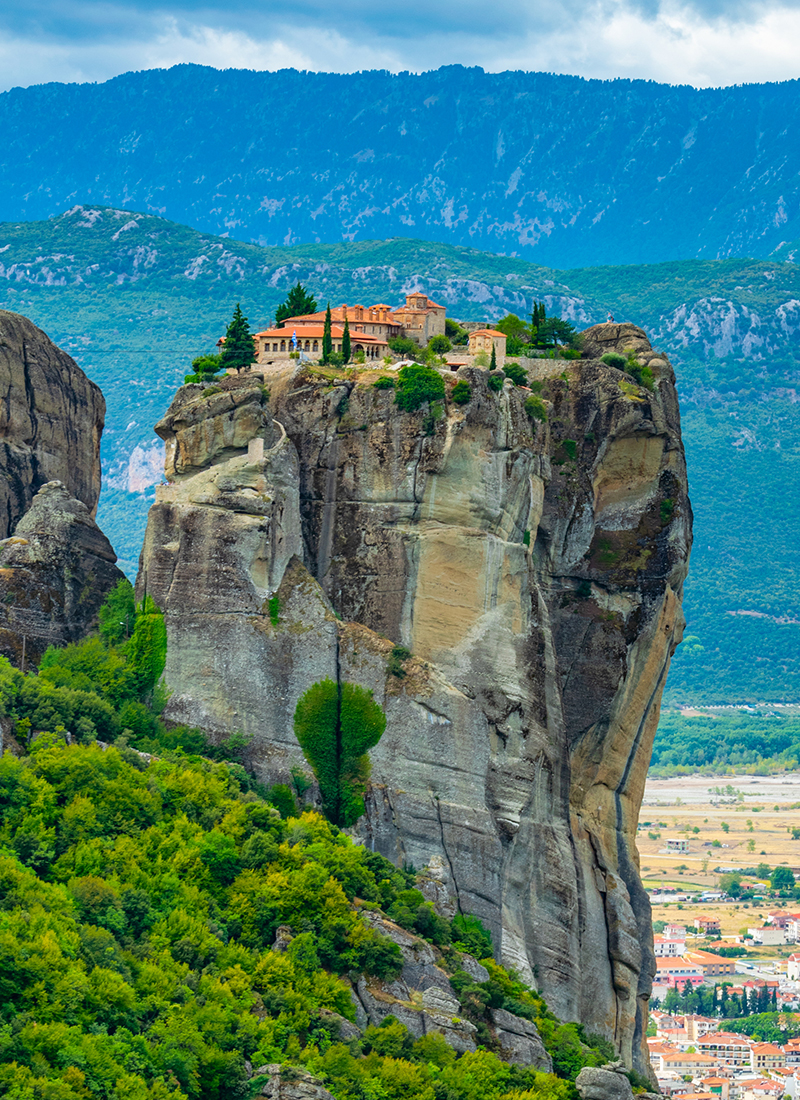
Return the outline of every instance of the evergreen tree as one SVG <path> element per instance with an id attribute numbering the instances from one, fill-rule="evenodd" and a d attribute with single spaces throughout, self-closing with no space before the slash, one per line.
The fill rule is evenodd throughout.
<path id="1" fill-rule="evenodd" d="M 497 369 L 496 352 L 495 346 L 493 341 L 492 348 L 490 364 L 490 371 L 493 371 Z"/>
<path id="2" fill-rule="evenodd" d="M 243 315 L 239 303 L 236 304 L 232 319 L 227 328 L 222 352 L 220 358 L 220 364 L 223 369 L 234 368 L 238 371 L 249 366 L 256 361 L 255 346 L 249 326 L 247 317 Z"/>
<path id="3" fill-rule="evenodd" d="M 285 300 L 278 306 L 275 316 L 276 327 L 282 327 L 286 319 L 316 312 L 317 308 L 317 300 L 306 291 L 299 281 L 296 285 L 290 289 Z"/>
<path id="4" fill-rule="evenodd" d="M 349 326 L 349 321 L 345 317 L 345 321 L 342 340 L 342 355 L 344 364 L 346 364 L 350 361 L 351 355 L 351 340 Z"/>
<path id="5" fill-rule="evenodd" d="M 322 341 L 322 363 L 325 364 L 329 363 L 332 354 L 331 315 L 330 303 L 328 302 L 326 311 Z"/>
<path id="6" fill-rule="evenodd" d="M 295 735 L 318 781 L 324 812 L 333 824 L 346 827 L 354 824 L 364 812 L 363 796 L 369 774 L 368 750 L 377 744 L 386 726 L 385 713 L 372 697 L 372 692 L 350 683 L 337 684 L 328 678 L 311 686 L 298 702 L 294 718 Z"/>
<path id="7" fill-rule="evenodd" d="M 771 1011 L 777 1011 L 778 1007 L 777 998 L 777 990 L 773 987 L 771 995 Z"/>

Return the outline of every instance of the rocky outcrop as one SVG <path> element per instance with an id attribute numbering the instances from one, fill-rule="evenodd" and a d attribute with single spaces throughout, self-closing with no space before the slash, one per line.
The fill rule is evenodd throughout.
<path id="1" fill-rule="evenodd" d="M 172 693 L 165 715 L 220 736 L 239 729 L 251 736 L 251 765 L 264 780 L 286 782 L 293 766 L 306 767 L 291 728 L 296 701 L 311 683 L 329 677 L 368 686 L 387 713 L 387 729 L 374 751 L 366 815 L 356 828 L 366 843 L 395 861 L 425 868 L 428 896 L 446 895 L 461 911 L 476 914 L 492 930 L 497 956 L 542 990 L 553 1011 L 611 1039 L 626 1064 L 647 1073 L 646 1007 L 654 965 L 648 900 L 639 880 L 635 830 L 666 671 L 683 627 L 680 603 L 691 538 L 691 520 L 673 370 L 634 326 L 598 326 L 585 334 L 587 349 L 634 351 L 654 372 L 652 391 L 595 357 L 556 365 L 542 386 L 546 423 L 525 413 L 526 392 L 507 383 L 499 395 L 489 391 L 484 371 L 464 368 L 445 380 L 470 383 L 470 403 L 404 414 L 370 376 L 335 379 L 293 365 L 269 374 L 269 398 L 259 378 L 229 378 L 218 393 L 184 386 L 160 426 L 172 479 L 151 510 L 138 583 L 165 611 L 169 643 L 166 678 Z M 496 1022 L 513 1046 L 528 1036 Z"/>
<path id="2" fill-rule="evenodd" d="M 32 505 L 17 525 L 15 535 L 0 541 L 0 653 L 21 668 L 24 654 L 26 668 L 35 666 L 49 645 L 61 646 L 82 639 L 96 624 L 97 613 L 107 594 L 124 576 L 116 566 L 116 556 L 108 540 L 96 524 L 85 504 L 71 496 L 59 480 L 43 486 L 33 499 Z"/>
<path id="3" fill-rule="evenodd" d="M 255 1070 L 255 1076 L 261 1080 L 254 1095 L 264 1097 L 268 1100 L 334 1100 L 333 1095 L 312 1075 L 297 1067 L 273 1063 L 262 1066 Z"/>
<path id="4" fill-rule="evenodd" d="M 87 378 L 71 357 L 61 350 L 39 329 L 23 316 L 0 310 L 0 471 L 0 537 L 8 537 L 30 505 L 34 495 L 46 482 L 60 480 L 72 496 L 83 502 L 94 517 L 100 492 L 100 442 L 105 416 L 105 402 L 99 388 Z"/>

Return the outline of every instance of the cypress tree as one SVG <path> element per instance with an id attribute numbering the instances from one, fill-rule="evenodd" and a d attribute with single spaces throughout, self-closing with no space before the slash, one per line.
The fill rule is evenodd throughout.
<path id="1" fill-rule="evenodd" d="M 326 311 L 322 341 L 322 364 L 329 364 L 332 351 L 331 314 L 330 303 L 328 302 Z"/>
<path id="2" fill-rule="evenodd" d="M 248 323 L 248 318 L 242 314 L 239 302 L 237 303 L 231 321 L 227 327 L 224 346 L 220 356 L 220 364 L 223 369 L 234 368 L 238 371 L 249 366 L 256 361 L 255 347 Z"/>
<path id="3" fill-rule="evenodd" d="M 295 735 L 318 781 L 324 811 L 331 823 L 345 827 L 353 825 L 364 812 L 363 797 L 370 769 L 368 750 L 377 744 L 386 726 L 385 713 L 372 697 L 372 692 L 350 683 L 336 683 L 327 679 L 311 686 L 297 703 L 294 719 Z"/>
<path id="4" fill-rule="evenodd" d="M 342 340 L 342 355 L 344 364 L 348 363 L 351 357 L 351 340 L 349 326 L 349 322 L 347 318 L 345 318 L 345 322 Z"/>
<path id="5" fill-rule="evenodd" d="M 496 352 L 495 346 L 493 341 L 492 348 L 490 364 L 490 371 L 493 371 L 497 369 Z"/>

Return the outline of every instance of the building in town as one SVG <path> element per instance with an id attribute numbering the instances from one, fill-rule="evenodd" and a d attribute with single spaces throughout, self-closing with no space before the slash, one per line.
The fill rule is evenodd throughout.
<path id="1" fill-rule="evenodd" d="M 694 927 L 697 932 L 705 934 L 710 934 L 714 935 L 720 933 L 720 922 L 718 918 L 705 916 L 701 916 L 694 919 Z"/>

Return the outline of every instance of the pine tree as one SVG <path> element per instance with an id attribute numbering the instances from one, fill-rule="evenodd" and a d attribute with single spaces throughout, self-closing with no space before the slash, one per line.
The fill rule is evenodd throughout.
<path id="1" fill-rule="evenodd" d="M 347 318 L 345 318 L 341 349 L 344 364 L 348 363 L 351 357 L 351 340 L 349 326 L 349 322 Z"/>
<path id="2" fill-rule="evenodd" d="M 493 371 L 497 369 L 496 350 L 495 346 L 493 341 L 492 348 L 490 364 L 490 371 Z"/>
<path id="3" fill-rule="evenodd" d="M 238 371 L 249 366 L 256 361 L 255 346 L 249 326 L 247 317 L 243 315 L 239 303 L 237 303 L 232 319 L 227 328 L 222 352 L 220 358 L 220 362 L 223 369 L 234 368 Z"/>
<path id="4" fill-rule="evenodd" d="M 322 363 L 326 364 L 330 362 L 332 352 L 331 315 L 330 303 L 328 302 L 326 311 L 322 341 Z"/>
<path id="5" fill-rule="evenodd" d="M 286 319 L 316 312 L 317 308 L 317 303 L 313 295 L 308 294 L 304 287 L 299 282 L 290 289 L 285 300 L 278 306 L 275 316 L 276 327 L 282 327 Z"/>

